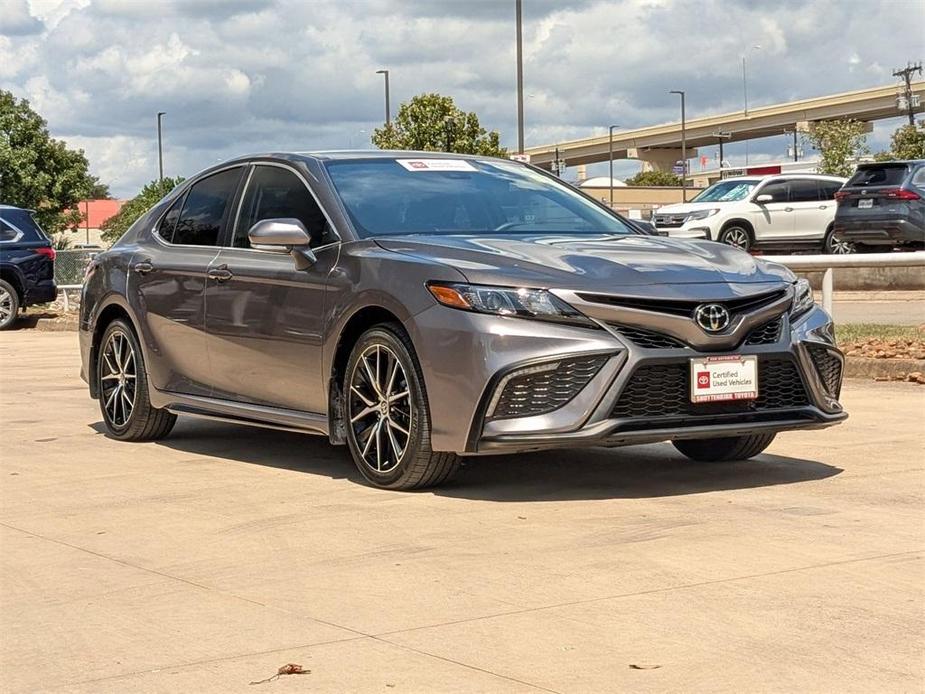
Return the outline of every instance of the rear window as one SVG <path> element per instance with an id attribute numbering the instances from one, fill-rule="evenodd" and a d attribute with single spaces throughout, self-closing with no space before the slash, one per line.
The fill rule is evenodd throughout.
<path id="1" fill-rule="evenodd" d="M 22 235 L 18 240 L 23 241 L 48 241 L 47 237 L 32 217 L 30 211 L 19 209 L 2 209 L 0 213 L 2 232 L 0 232 L 0 241 L 9 241 L 16 240 L 19 231 Z"/>
<path id="2" fill-rule="evenodd" d="M 908 167 L 903 164 L 895 164 L 891 165 L 884 165 L 859 168 L 848 182 L 847 186 L 856 187 L 891 186 L 898 186 L 902 184 L 908 171 Z"/>

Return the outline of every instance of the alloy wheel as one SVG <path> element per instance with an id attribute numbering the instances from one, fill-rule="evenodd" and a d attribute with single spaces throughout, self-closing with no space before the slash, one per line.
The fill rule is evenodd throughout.
<path id="1" fill-rule="evenodd" d="M 749 240 L 748 233 L 743 229 L 739 227 L 732 227 L 725 231 L 723 241 L 728 245 L 745 250 L 749 247 Z"/>
<path id="2" fill-rule="evenodd" d="M 366 348 L 356 361 L 351 375 L 347 400 L 350 425 L 358 450 L 363 461 L 371 470 L 379 474 L 391 472 L 399 465 L 409 446 L 413 416 L 413 403 L 406 373 L 396 354 L 387 345 L 373 344 Z"/>
<path id="3" fill-rule="evenodd" d="M 136 360 L 134 351 L 126 334 L 120 330 L 115 330 L 110 335 L 101 353 L 100 362 L 100 381 L 102 402 L 107 416 L 111 424 L 116 427 L 125 427 L 133 412 L 136 396 Z"/>
<path id="4" fill-rule="evenodd" d="M 850 242 L 833 235 L 829 239 L 829 254 L 852 254 L 856 252 L 854 244 Z"/>
<path id="5" fill-rule="evenodd" d="M 0 325 L 7 323 L 10 319 L 13 313 L 13 297 L 5 287 L 0 287 Z"/>

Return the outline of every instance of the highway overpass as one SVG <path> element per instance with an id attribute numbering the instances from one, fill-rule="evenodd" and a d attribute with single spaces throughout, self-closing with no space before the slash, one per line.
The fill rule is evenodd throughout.
<path id="1" fill-rule="evenodd" d="M 897 98 L 904 88 L 894 85 L 879 87 L 748 109 L 747 114 L 743 111 L 686 120 L 687 157 L 694 157 L 698 146 L 714 146 L 719 143 L 716 132 L 729 133 L 724 142 L 748 140 L 808 129 L 812 122 L 846 117 L 866 122 L 905 115 L 897 106 Z M 667 170 L 681 157 L 681 123 L 675 123 L 614 132 L 613 148 L 615 159 L 638 159 L 644 161 L 648 168 Z M 569 166 L 607 161 L 609 157 L 609 139 L 607 134 L 583 139 L 526 148 L 532 164 L 550 169 L 558 147 L 559 158 Z M 925 81 L 912 82 L 913 93 L 919 97 L 920 104 L 925 105 Z M 666 101 L 676 97 L 666 94 Z"/>

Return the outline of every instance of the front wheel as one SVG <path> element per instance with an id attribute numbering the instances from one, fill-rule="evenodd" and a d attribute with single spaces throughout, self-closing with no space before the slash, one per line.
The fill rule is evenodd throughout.
<path id="1" fill-rule="evenodd" d="M 97 360 L 97 372 L 101 413 L 108 433 L 115 438 L 130 441 L 156 440 L 167 435 L 176 423 L 176 416 L 167 410 L 154 408 L 149 399 L 147 379 L 141 350 L 133 330 L 125 320 L 117 319 L 106 328 L 100 343 Z"/>
<path id="2" fill-rule="evenodd" d="M 687 439 L 677 440 L 672 442 L 676 449 L 688 458 L 701 462 L 722 462 L 749 459 L 761 453 L 771 444 L 775 437 L 774 433 L 707 439 Z"/>
<path id="3" fill-rule="evenodd" d="M 459 467 L 461 458 L 453 453 L 431 451 L 429 410 L 423 384 L 423 378 L 409 338 L 398 324 L 384 324 L 370 329 L 361 336 L 351 352 L 344 379 L 347 440 L 354 462 L 365 479 L 375 486 L 388 489 L 407 490 L 436 486 L 449 479 Z"/>
<path id="4" fill-rule="evenodd" d="M 732 224 L 722 230 L 717 239 L 721 243 L 746 251 L 750 251 L 753 245 L 750 231 L 743 226 L 738 224 Z"/>

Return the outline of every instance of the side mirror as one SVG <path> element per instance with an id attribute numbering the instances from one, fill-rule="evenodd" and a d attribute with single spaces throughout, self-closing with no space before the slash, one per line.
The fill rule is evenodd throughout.
<path id="1" fill-rule="evenodd" d="M 253 247 L 269 250 L 276 250 L 289 253 L 295 261 L 297 269 L 304 270 L 316 262 L 316 258 L 310 247 L 310 235 L 301 221 L 294 218 L 261 219 L 248 230 L 248 239 Z"/>
<path id="2" fill-rule="evenodd" d="M 768 203 L 773 202 L 774 199 L 772 195 L 766 194 L 760 194 L 753 200 L 758 204 L 764 204 Z"/>

